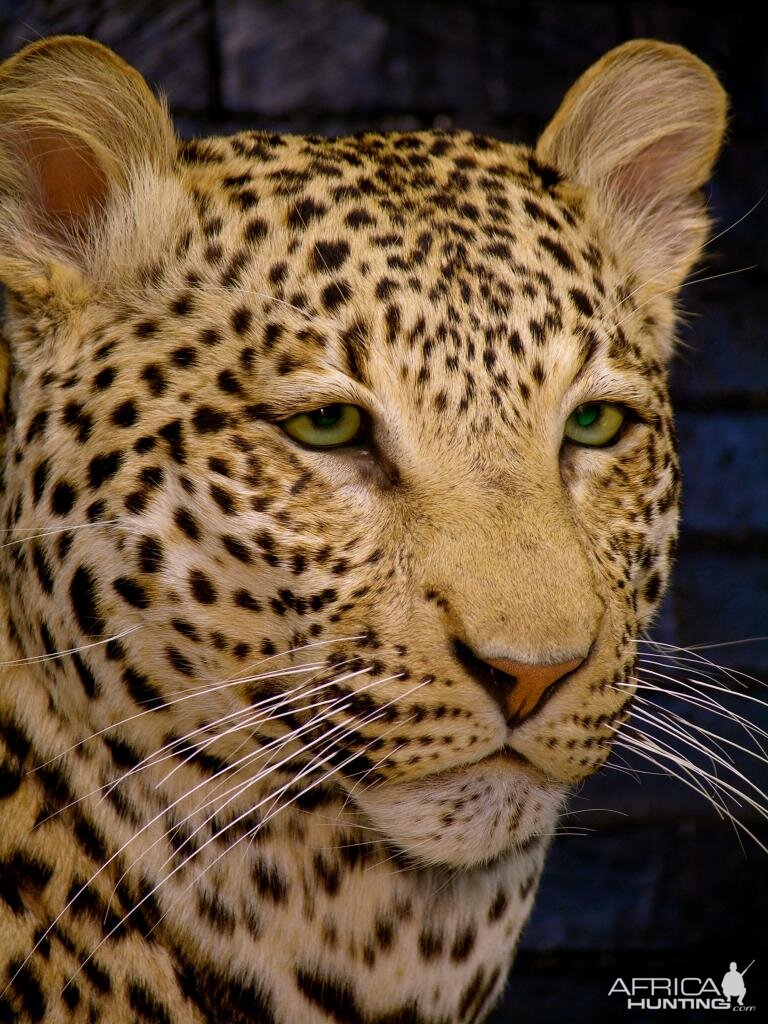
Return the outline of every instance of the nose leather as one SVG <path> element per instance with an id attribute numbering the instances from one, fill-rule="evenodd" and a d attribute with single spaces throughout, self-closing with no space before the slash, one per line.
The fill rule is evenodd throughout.
<path id="1" fill-rule="evenodd" d="M 544 703 L 552 694 L 557 684 L 583 664 L 585 658 L 576 658 L 563 663 L 543 665 L 531 664 L 501 658 L 499 659 L 485 659 L 486 663 L 502 674 L 495 679 L 501 690 L 509 724 L 518 724 Z"/>

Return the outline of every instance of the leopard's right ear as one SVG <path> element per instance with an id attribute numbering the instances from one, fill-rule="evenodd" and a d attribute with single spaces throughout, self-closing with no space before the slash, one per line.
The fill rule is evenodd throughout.
<path id="1" fill-rule="evenodd" d="M 97 264 L 107 213 L 129 194 L 141 177 L 170 170 L 175 155 L 175 135 L 168 114 L 138 73 L 107 47 L 83 37 L 62 36 L 43 39 L 28 46 L 0 66 L 0 280 L 14 291 L 40 293 L 87 278 Z"/>

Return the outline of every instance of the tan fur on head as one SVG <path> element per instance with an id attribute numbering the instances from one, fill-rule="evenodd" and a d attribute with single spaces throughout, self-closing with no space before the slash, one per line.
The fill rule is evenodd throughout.
<path id="1" fill-rule="evenodd" d="M 625 256 L 628 268 L 656 291 L 677 289 L 687 275 L 705 240 L 709 222 L 697 192 L 709 177 L 725 131 L 727 98 L 713 71 L 684 48 L 651 40 L 634 40 L 610 52 L 576 81 L 538 143 L 537 154 L 574 180 L 593 191 L 604 216 L 607 212 L 616 250 Z"/>
<path id="2" fill-rule="evenodd" d="M 64 36 L 31 44 L 0 67 L 0 277 L 13 288 L 21 288 L 48 272 L 52 262 L 80 265 L 98 228 L 100 216 L 114 192 L 129 192 L 135 178 L 147 167 L 160 174 L 171 166 L 175 147 L 175 134 L 163 105 L 156 100 L 140 75 L 106 47 L 85 38 Z"/>

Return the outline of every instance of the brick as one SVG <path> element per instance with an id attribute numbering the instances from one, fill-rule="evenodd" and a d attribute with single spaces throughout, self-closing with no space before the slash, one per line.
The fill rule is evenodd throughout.
<path id="1" fill-rule="evenodd" d="M 768 561 L 762 549 L 727 550 L 724 542 L 717 537 L 694 537 L 686 540 L 682 547 L 675 576 L 672 603 L 679 643 L 684 645 L 738 641 L 766 636 L 766 609 L 768 605 Z M 717 659 L 721 664 L 751 667 L 765 679 L 768 671 L 768 642 L 760 642 L 721 647 L 717 651 Z"/>
<path id="2" fill-rule="evenodd" d="M 674 404 L 693 403 L 727 404 L 736 408 L 751 396 L 768 396 L 768 361 L 765 350 L 765 325 L 768 321 L 768 288 L 761 286 L 760 274 L 753 272 L 696 286 L 695 303 L 686 299 L 686 307 L 690 312 L 690 326 L 684 333 L 685 345 L 679 349 L 671 368 L 672 395 Z"/>
<path id="3" fill-rule="evenodd" d="M 729 828 L 707 828 L 687 822 L 660 822 L 643 826 L 620 827 L 585 837 L 556 839 L 549 856 L 534 911 L 521 939 L 521 950 L 541 952 L 560 950 L 618 951 L 635 949 L 660 950 L 695 946 L 715 939 L 723 947 L 762 942 L 768 894 L 762 882 L 764 866 L 759 849 L 748 860 Z"/>
<path id="4" fill-rule="evenodd" d="M 384 19 L 355 7 L 330 0 L 319 0 L 310 6 L 297 0 L 288 0 L 280 5 L 246 0 L 229 0 L 221 5 L 218 19 L 222 60 L 222 97 L 225 108 L 234 111 L 254 111 L 274 118 L 295 111 L 336 111 L 381 106 L 385 100 L 379 73 L 388 29 Z"/>
<path id="5" fill-rule="evenodd" d="M 223 71 L 222 92 L 224 106 L 232 110 L 251 110 L 274 116 L 311 111 L 405 111 L 416 115 L 447 113 L 465 122 L 465 112 L 479 112 L 485 121 L 488 117 L 531 116 L 544 124 L 577 74 L 619 39 L 612 5 L 582 3 L 570 5 L 566 19 L 559 4 L 499 4 L 486 2 L 469 5 L 428 3 L 362 7 L 338 0 L 318 0 L 310 5 L 294 0 L 277 5 L 247 0 L 229 0 L 220 7 L 219 20 Z"/>
<path id="6" fill-rule="evenodd" d="M 768 412 L 714 413 L 681 413 L 677 418 L 683 476 L 683 529 L 739 534 L 762 530 L 768 532 Z"/>
<path id="7" fill-rule="evenodd" d="M 111 47 L 142 73 L 153 87 L 166 93 L 173 106 L 197 110 L 209 106 L 209 86 L 208 21 L 204 0 L 177 0 L 169 4 L 156 4 L 148 0 L 136 0 L 132 3 L 109 3 L 95 5 L 84 0 L 69 3 L 62 0 L 32 0 L 23 6 L 23 14 L 16 18 L 7 17 L 0 40 L 3 59 L 27 43 L 42 36 L 57 34 L 83 34 L 100 41 Z"/>

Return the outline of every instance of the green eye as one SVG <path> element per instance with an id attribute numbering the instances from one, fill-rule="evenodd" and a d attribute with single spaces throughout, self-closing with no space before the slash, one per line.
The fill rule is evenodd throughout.
<path id="1" fill-rule="evenodd" d="M 290 417 L 281 424 L 291 438 L 309 447 L 320 448 L 334 447 L 352 442 L 360 432 L 362 424 L 361 410 L 355 405 L 336 403 Z"/>
<path id="2" fill-rule="evenodd" d="M 615 440 L 626 418 L 626 414 L 623 408 L 615 404 L 607 402 L 590 402 L 578 406 L 569 416 L 565 426 L 565 437 L 578 444 L 595 447 L 605 447 Z"/>

